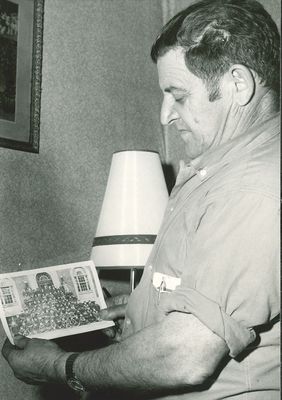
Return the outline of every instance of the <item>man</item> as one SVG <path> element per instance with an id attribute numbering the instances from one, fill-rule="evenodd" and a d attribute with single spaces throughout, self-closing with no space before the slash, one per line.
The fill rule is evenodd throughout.
<path id="1" fill-rule="evenodd" d="M 120 391 L 128 394 L 128 398 L 206 399 L 211 400 L 227 399 L 270 400 L 279 398 L 279 325 L 277 320 L 279 313 L 279 147 L 278 143 L 279 131 L 278 103 L 279 97 L 279 36 L 275 24 L 260 4 L 252 0 L 204 0 L 193 5 L 177 15 L 164 27 L 153 46 L 151 54 L 157 65 L 163 100 L 161 115 L 162 124 L 175 124 L 186 146 L 187 163 L 181 162 L 175 187 L 172 192 L 161 229 L 139 285 L 128 300 L 121 341 L 98 350 L 73 354 L 65 352 L 49 341 L 17 337 L 15 347 L 6 342 L 3 348 L 3 354 L 19 379 L 32 384 L 51 381 L 60 382 L 71 381 L 91 391 L 113 393 Z M 123 304 L 104 311 L 103 316 L 110 318 L 124 316 Z"/>

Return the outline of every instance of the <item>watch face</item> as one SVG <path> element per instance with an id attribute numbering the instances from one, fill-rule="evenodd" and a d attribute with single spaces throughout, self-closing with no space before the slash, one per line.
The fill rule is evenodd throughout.
<path id="1" fill-rule="evenodd" d="M 74 378 L 69 378 L 67 381 L 68 384 L 73 390 L 81 392 L 86 390 L 82 384 L 79 380 L 73 377 Z"/>

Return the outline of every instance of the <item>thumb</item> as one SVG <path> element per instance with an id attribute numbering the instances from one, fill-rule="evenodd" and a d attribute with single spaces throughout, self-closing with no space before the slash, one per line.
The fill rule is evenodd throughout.
<path id="1" fill-rule="evenodd" d="M 111 307 L 107 309 L 104 309 L 100 311 L 100 317 L 105 320 L 110 320 L 115 319 L 122 318 L 126 315 L 125 314 L 126 305 L 124 304 L 120 305 L 119 305 Z"/>
<path id="2" fill-rule="evenodd" d="M 14 338 L 14 343 L 16 347 L 20 349 L 24 349 L 27 345 L 30 340 L 30 339 L 24 336 L 20 335 L 15 335 Z"/>

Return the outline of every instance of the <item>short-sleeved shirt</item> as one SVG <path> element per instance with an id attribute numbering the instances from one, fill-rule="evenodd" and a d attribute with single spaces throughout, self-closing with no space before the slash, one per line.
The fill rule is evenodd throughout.
<path id="1" fill-rule="evenodd" d="M 217 400 L 231 398 L 250 400 L 270 400 L 279 398 L 279 308 L 280 254 L 279 247 L 280 166 L 279 145 L 280 120 L 278 115 L 197 158 L 180 170 L 165 213 L 163 222 L 139 284 L 130 297 L 127 309 L 123 334 L 124 338 L 164 318 L 171 312 L 179 311 L 193 314 L 213 332 L 225 341 L 229 349 L 229 354 L 215 373 L 199 388 L 190 388 L 187 393 L 166 397 L 170 399 L 198 399 Z"/>

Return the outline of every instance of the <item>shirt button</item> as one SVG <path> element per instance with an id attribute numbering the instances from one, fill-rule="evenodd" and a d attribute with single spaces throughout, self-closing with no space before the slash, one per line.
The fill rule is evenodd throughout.
<path id="1" fill-rule="evenodd" d="M 126 324 L 128 327 L 131 323 L 130 319 L 126 319 Z"/>
<path id="2" fill-rule="evenodd" d="M 170 209 L 171 213 L 174 209 L 174 207 L 171 207 Z"/>
<path id="3" fill-rule="evenodd" d="M 205 169 L 201 169 L 198 171 L 200 175 L 202 178 L 206 176 L 207 172 Z"/>
<path id="4" fill-rule="evenodd" d="M 153 267 L 151 266 L 153 265 L 149 265 L 148 268 L 150 271 L 151 271 Z"/>

